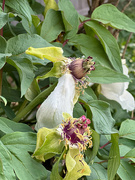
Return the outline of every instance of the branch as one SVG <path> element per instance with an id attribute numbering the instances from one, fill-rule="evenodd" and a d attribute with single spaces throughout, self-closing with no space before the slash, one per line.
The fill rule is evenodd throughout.
<path id="1" fill-rule="evenodd" d="M 130 4 L 132 0 L 129 0 L 129 1 L 123 8 L 121 12 L 124 12 L 126 9 Z"/>
<path id="2" fill-rule="evenodd" d="M 121 0 L 118 0 L 115 5 L 117 7 L 120 1 Z"/>
<path id="3" fill-rule="evenodd" d="M 129 42 L 133 33 L 132 31 L 129 35 L 129 36 L 124 49 L 122 55 L 122 59 L 124 59 L 127 48 Z"/>

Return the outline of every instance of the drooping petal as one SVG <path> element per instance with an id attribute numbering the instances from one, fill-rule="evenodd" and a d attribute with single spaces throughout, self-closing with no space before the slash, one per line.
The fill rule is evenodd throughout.
<path id="1" fill-rule="evenodd" d="M 44 59 L 45 58 L 53 62 L 55 62 L 63 60 L 67 60 L 67 58 L 63 56 L 63 52 L 62 48 L 58 47 L 52 47 L 36 48 L 30 47 L 26 50 L 26 54 L 32 55 L 37 57 L 41 59 Z"/>
<path id="2" fill-rule="evenodd" d="M 129 82 L 121 82 L 123 83 L 119 83 L 105 84 L 101 84 L 101 93 L 107 98 L 111 100 L 114 100 L 118 102 L 124 110 L 131 111 L 135 108 L 135 105 L 134 98 L 126 89 L 128 88 Z M 124 66 L 123 64 L 123 75 L 124 73 L 127 77 L 128 75 L 128 69 L 125 64 Z"/>
<path id="3" fill-rule="evenodd" d="M 129 92 L 125 90 L 124 92 L 120 97 L 120 102 L 119 103 L 121 104 L 122 108 L 127 110 L 128 111 L 133 111 L 135 108 L 135 102 L 134 98 Z"/>
<path id="4" fill-rule="evenodd" d="M 125 89 L 125 84 L 123 83 L 114 83 L 110 84 L 101 84 L 101 93 L 106 97 L 109 99 L 111 99 L 110 95 L 113 94 L 117 94 L 118 96 L 122 95 Z"/>
<path id="5" fill-rule="evenodd" d="M 90 168 L 86 162 L 82 158 L 79 153 L 79 150 L 77 149 L 71 148 L 73 149 L 69 149 L 69 150 L 66 157 L 66 161 L 67 173 L 64 179 L 65 180 L 76 180 L 85 175 L 88 176 L 90 176 L 91 171 Z"/>
<path id="6" fill-rule="evenodd" d="M 60 77 L 57 85 L 53 92 L 49 95 L 47 99 L 43 102 L 37 112 L 37 116 L 36 114 L 37 119 L 37 123 L 35 127 L 36 131 L 37 130 L 42 127 L 52 128 L 57 126 L 58 124 L 62 123 L 63 118 L 62 113 L 65 112 L 69 113 L 72 117 L 73 111 L 73 105 L 74 107 L 73 101 L 75 93 L 75 82 L 71 74 L 66 73 L 61 77 Z"/>
<path id="7" fill-rule="evenodd" d="M 112 86 L 109 86 L 110 85 L 112 84 L 108 84 L 108 86 L 107 85 L 101 85 L 101 93 L 107 98 L 111 100 L 114 100 L 118 102 L 124 110 L 131 111 L 135 109 L 135 105 L 134 98 L 126 89 L 123 93 L 124 94 L 118 95 L 120 94 L 115 92 L 114 93 L 113 88 L 115 88 L 117 89 L 117 85 L 116 88 L 114 85 L 113 87 L 111 90 L 111 88 Z M 114 84 L 116 84 L 115 82 Z"/>

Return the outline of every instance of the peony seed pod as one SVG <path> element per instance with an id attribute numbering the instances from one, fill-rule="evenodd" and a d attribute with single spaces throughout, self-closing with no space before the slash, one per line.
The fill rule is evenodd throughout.
<path id="1" fill-rule="evenodd" d="M 96 69 L 95 68 L 93 65 L 96 63 L 94 62 L 92 62 L 92 57 L 90 56 L 86 59 L 79 59 L 81 58 L 73 59 L 74 60 L 70 63 L 69 67 L 69 71 L 70 70 L 72 75 L 77 79 L 81 79 L 82 78 L 89 72 Z"/>

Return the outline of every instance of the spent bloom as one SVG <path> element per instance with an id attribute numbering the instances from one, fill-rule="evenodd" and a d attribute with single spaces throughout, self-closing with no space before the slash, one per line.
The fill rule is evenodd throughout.
<path id="1" fill-rule="evenodd" d="M 78 98 L 80 93 L 83 89 L 87 87 L 88 83 L 88 79 L 85 74 L 92 72 L 91 71 L 95 69 L 94 65 L 95 63 L 91 60 L 94 59 L 90 56 L 85 59 L 86 58 L 67 58 L 62 55 L 64 51 L 60 48 L 55 47 L 39 48 L 32 48 L 30 47 L 26 52 L 27 54 L 36 56 L 42 59 L 46 58 L 55 63 L 54 64 L 53 68 L 43 77 L 48 77 L 53 76 L 58 77 L 58 83 L 55 89 L 41 105 L 37 112 L 37 122 L 35 128 L 37 130 L 42 127 L 53 128 L 62 122 L 63 117 L 61 113 L 65 112 L 69 113 L 72 117 L 73 113 L 73 108 Z"/>
<path id="2" fill-rule="evenodd" d="M 122 82 L 120 83 L 105 84 L 101 84 L 101 93 L 107 98 L 111 100 L 114 100 L 118 102 L 124 110 L 130 111 L 134 110 L 135 106 L 135 104 L 134 97 L 127 91 L 129 83 L 130 82 Z M 124 73 L 127 77 L 128 75 L 128 68 L 123 63 L 123 75 Z"/>
<path id="3" fill-rule="evenodd" d="M 54 159 L 56 154 L 57 156 L 56 160 L 57 162 L 61 160 L 63 162 L 58 164 L 60 165 L 63 170 L 64 174 L 64 180 L 74 179 L 78 179 L 83 176 L 86 175 L 90 175 L 91 171 L 89 166 L 85 161 L 83 156 L 84 152 L 85 151 L 87 146 L 92 148 L 91 132 L 88 125 L 90 124 L 90 120 L 85 117 L 84 115 L 79 118 L 74 118 L 67 113 L 63 113 L 64 120 L 63 121 L 58 127 L 52 129 L 44 127 L 39 129 L 37 133 L 37 139 L 36 148 L 34 152 L 33 157 L 41 161 L 45 161 L 54 157 Z"/>
<path id="4" fill-rule="evenodd" d="M 81 151 L 85 151 L 87 146 L 92 147 L 92 143 L 90 135 L 91 135 L 91 133 L 88 125 L 90 124 L 90 120 L 88 119 L 87 119 L 84 115 L 79 118 L 73 118 L 70 116 L 67 118 L 64 119 L 66 120 L 62 122 L 58 129 L 58 130 L 61 134 L 62 138 L 65 142 L 66 148 L 68 144 L 70 148 L 77 148 Z"/>

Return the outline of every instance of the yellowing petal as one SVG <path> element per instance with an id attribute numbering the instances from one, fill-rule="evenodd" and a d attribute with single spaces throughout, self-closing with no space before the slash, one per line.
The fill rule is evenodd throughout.
<path id="1" fill-rule="evenodd" d="M 36 48 L 30 47 L 26 50 L 26 54 L 32 55 L 37 57 L 41 59 L 44 59 L 45 58 L 53 62 L 61 61 L 62 60 L 66 60 L 67 58 L 63 56 L 63 52 L 62 48 L 58 47 L 52 47 Z"/>
<path id="2" fill-rule="evenodd" d="M 45 6 L 44 16 L 45 14 L 46 16 L 47 11 L 50 9 L 58 10 L 58 6 L 56 2 L 54 1 L 56 0 L 44 0 Z"/>
<path id="3" fill-rule="evenodd" d="M 64 179 L 65 180 L 76 180 L 85 175 L 88 176 L 89 176 L 91 172 L 90 168 L 87 164 L 83 159 L 81 155 L 80 157 L 79 150 L 74 148 L 73 149 L 69 149 L 69 150 L 66 156 L 66 161 L 67 173 Z"/>

